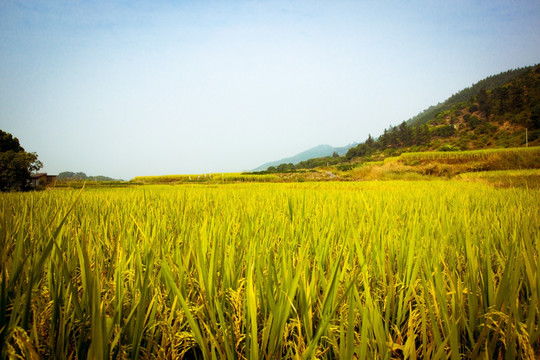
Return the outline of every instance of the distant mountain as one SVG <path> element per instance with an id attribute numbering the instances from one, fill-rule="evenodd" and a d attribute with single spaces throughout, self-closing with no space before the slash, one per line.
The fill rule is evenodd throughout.
<path id="1" fill-rule="evenodd" d="M 335 151 L 340 155 L 345 155 L 349 149 L 357 145 L 357 143 L 353 143 L 346 146 L 340 147 L 333 147 L 326 144 L 317 146 L 300 153 L 293 156 L 276 161 L 266 163 L 252 170 L 255 171 L 261 171 L 265 170 L 271 166 L 277 166 L 284 163 L 291 163 L 294 165 L 299 163 L 313 158 L 317 158 L 331 156 Z"/>

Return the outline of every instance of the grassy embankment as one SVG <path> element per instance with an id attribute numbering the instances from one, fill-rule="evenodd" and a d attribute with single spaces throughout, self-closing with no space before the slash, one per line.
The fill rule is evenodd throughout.
<path id="1" fill-rule="evenodd" d="M 461 179 L 460 174 L 469 173 L 468 179 L 473 179 L 475 172 L 486 172 L 495 171 L 494 176 L 498 175 L 503 182 L 508 173 L 500 172 L 504 170 L 527 170 L 540 168 L 540 147 L 530 147 L 528 148 L 494 149 L 468 151 L 404 153 L 397 157 L 386 158 L 384 161 L 363 163 L 347 171 L 340 171 L 337 167 L 335 171 L 338 178 L 349 180 L 396 180 L 400 179 L 411 180 L 430 180 L 436 178 L 452 178 Z M 530 179 L 529 183 L 540 186 L 540 178 L 534 180 L 536 172 L 526 174 Z M 514 177 L 518 174 L 514 172 Z"/>

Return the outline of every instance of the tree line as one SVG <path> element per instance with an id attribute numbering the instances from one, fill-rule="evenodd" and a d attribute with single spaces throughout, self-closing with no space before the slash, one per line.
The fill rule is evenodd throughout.
<path id="1" fill-rule="evenodd" d="M 116 179 L 101 175 L 95 176 L 89 176 L 87 175 L 83 172 L 78 172 L 66 171 L 58 174 L 57 179 L 59 181 L 114 181 L 119 179 Z"/>

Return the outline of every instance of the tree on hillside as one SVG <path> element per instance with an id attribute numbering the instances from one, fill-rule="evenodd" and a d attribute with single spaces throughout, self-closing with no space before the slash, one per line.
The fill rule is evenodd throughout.
<path id="1" fill-rule="evenodd" d="M 531 109 L 531 114 L 530 121 L 531 129 L 540 129 L 540 104 L 538 104 Z"/>
<path id="2" fill-rule="evenodd" d="M 413 134 L 412 130 L 407 124 L 404 120 L 399 126 L 397 131 L 399 140 L 402 146 L 408 146 L 412 145 L 413 139 Z"/>
<path id="3" fill-rule="evenodd" d="M 489 114 L 490 106 L 489 102 L 489 98 L 485 88 L 482 88 L 479 92 L 477 96 L 478 108 L 481 113 L 485 116 L 487 117 Z"/>
<path id="4" fill-rule="evenodd" d="M 375 142 L 370 133 L 368 137 L 368 138 L 365 142 L 365 143 L 367 146 L 372 147 L 375 145 Z"/>
<path id="5" fill-rule="evenodd" d="M 429 143 L 430 139 L 430 135 L 429 126 L 427 125 L 420 125 L 422 126 L 417 126 L 413 128 L 413 144 L 416 145 L 423 145 Z"/>
<path id="6" fill-rule="evenodd" d="M 495 88 L 492 92 L 493 99 L 498 108 L 497 114 L 502 115 L 506 112 L 507 112 L 507 106 L 509 95 L 508 88 L 504 87 Z"/>
<path id="7" fill-rule="evenodd" d="M 509 97 L 510 107 L 509 111 L 513 112 L 514 113 L 518 113 L 523 110 L 524 102 L 524 98 L 523 89 L 518 85 L 512 85 L 509 89 Z"/>
<path id="8" fill-rule="evenodd" d="M 355 157 L 361 157 L 366 156 L 372 154 L 374 150 L 371 147 L 364 143 L 363 143 L 361 144 L 360 144 L 355 147 L 350 148 L 347 153 L 346 156 L 347 159 L 351 159 Z"/>
<path id="9" fill-rule="evenodd" d="M 384 150 L 389 144 L 389 137 L 387 129 L 384 129 L 384 131 L 382 135 L 379 138 L 377 142 L 379 143 L 380 147 L 380 148 Z"/>
<path id="10" fill-rule="evenodd" d="M 42 163 L 38 160 L 37 154 L 33 153 L 27 153 L 20 144 L 18 139 L 9 133 L 0 130 L 0 191 L 17 191 L 28 190 L 30 183 L 30 176 L 32 171 L 37 171 L 42 167 Z"/>

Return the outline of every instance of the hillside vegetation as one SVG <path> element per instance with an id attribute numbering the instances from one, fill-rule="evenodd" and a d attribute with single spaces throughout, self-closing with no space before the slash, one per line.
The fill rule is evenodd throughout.
<path id="1" fill-rule="evenodd" d="M 384 161 L 356 163 L 355 166 L 335 166 L 335 177 L 345 180 L 395 180 L 399 179 L 412 180 L 430 180 L 436 177 L 464 179 L 460 174 L 468 174 L 467 179 L 472 180 L 478 174 L 491 172 L 499 176 L 498 186 L 526 186 L 530 188 L 540 188 L 540 173 L 536 172 L 531 173 L 529 169 L 540 169 L 540 147 L 530 147 L 527 148 L 493 149 L 447 152 L 419 152 L 403 153 L 399 156 L 386 158 Z M 526 182 L 512 181 L 522 174 L 528 178 Z M 508 179 L 509 171 L 513 171 L 513 179 Z"/>
<path id="2" fill-rule="evenodd" d="M 471 100 L 483 89 L 490 91 L 496 88 L 511 82 L 517 77 L 531 70 L 534 67 L 530 66 L 511 70 L 509 70 L 496 75 L 490 76 L 474 84 L 470 87 L 464 89 L 453 95 L 443 102 L 430 107 L 407 121 L 408 125 L 423 125 L 443 111 L 450 110 L 454 105 Z"/>
<path id="3" fill-rule="evenodd" d="M 365 142 L 349 149 L 345 156 L 316 158 L 296 164 L 283 164 L 269 168 L 266 172 L 285 172 L 331 165 L 352 166 L 360 162 L 377 161 L 406 152 L 441 151 L 458 151 L 495 148 L 504 148 L 540 145 L 540 66 L 536 66 L 510 71 L 483 80 L 469 88 L 465 89 L 454 95 L 446 101 L 423 112 L 414 118 L 397 126 L 390 126 L 377 138 L 369 137 Z"/>

